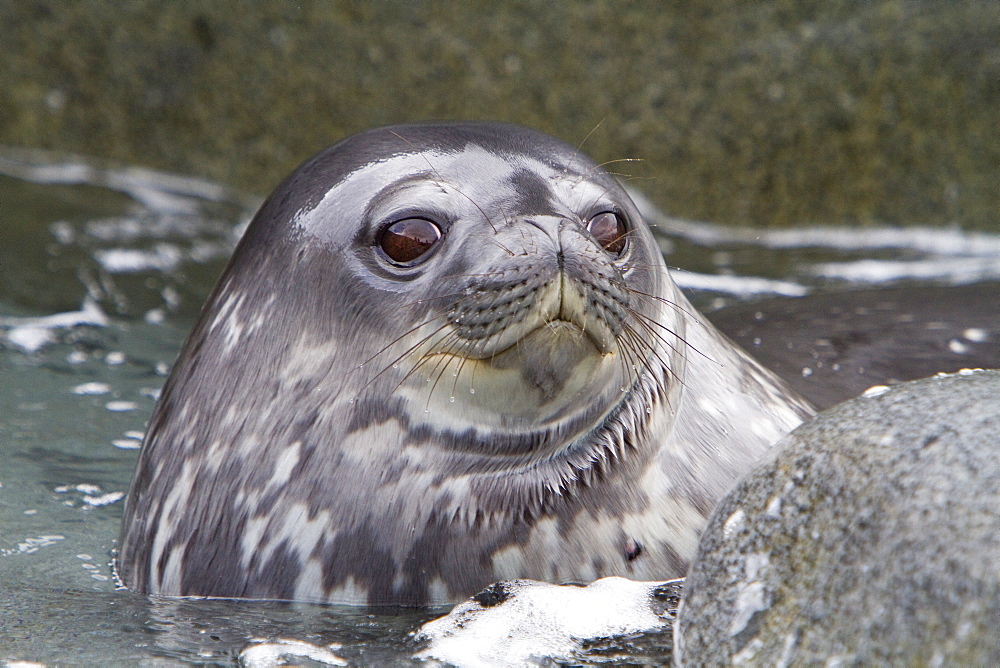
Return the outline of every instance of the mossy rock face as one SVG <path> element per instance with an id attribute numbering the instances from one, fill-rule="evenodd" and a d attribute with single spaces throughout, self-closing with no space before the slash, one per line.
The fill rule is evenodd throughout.
<path id="1" fill-rule="evenodd" d="M 1000 3 L 972 2 L 715 3 L 707 0 L 682 3 L 286 3 L 132 2 L 3 1 L 0 18 L 6 65 L 0 71 L 0 143 L 54 148 L 203 176 L 263 195 L 303 158 L 342 137 L 375 125 L 429 119 L 493 119 L 524 123 L 578 144 L 600 161 L 628 158 L 617 170 L 634 178 L 668 213 L 688 218 L 768 226 L 880 222 L 996 228 L 1000 199 L 1000 134 L 994 130 L 1000 98 Z"/>
<path id="2" fill-rule="evenodd" d="M 1000 608 L 1000 371 L 964 372 L 875 389 L 816 416 L 776 444 L 765 460 L 720 502 L 709 521 L 688 577 L 675 630 L 675 652 L 687 665 L 1000 665 L 1000 639 L 996 627 Z"/>

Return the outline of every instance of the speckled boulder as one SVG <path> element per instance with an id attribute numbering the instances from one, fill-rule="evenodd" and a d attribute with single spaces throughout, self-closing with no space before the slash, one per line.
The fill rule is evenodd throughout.
<path id="1" fill-rule="evenodd" d="M 976 371 L 925 379 L 888 388 L 875 388 L 818 416 L 786 437 L 759 466 L 722 501 L 711 518 L 689 576 L 675 634 L 675 657 L 685 665 L 720 664 L 786 665 L 803 663 L 942 665 L 1000 665 L 1000 371 Z"/>

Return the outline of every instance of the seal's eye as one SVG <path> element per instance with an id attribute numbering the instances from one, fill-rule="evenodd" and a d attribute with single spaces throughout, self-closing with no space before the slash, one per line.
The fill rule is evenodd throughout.
<path id="1" fill-rule="evenodd" d="M 420 218 L 406 218 L 395 222 L 386 227 L 381 234 L 378 242 L 381 248 L 392 261 L 401 264 L 408 264 L 417 260 L 431 249 L 440 239 L 442 235 L 441 229 L 434 223 L 426 219 Z"/>
<path id="2" fill-rule="evenodd" d="M 604 250 L 610 253 L 621 254 L 625 249 L 627 240 L 625 223 L 620 216 L 612 212 L 602 212 L 592 217 L 587 224 L 587 228 Z"/>

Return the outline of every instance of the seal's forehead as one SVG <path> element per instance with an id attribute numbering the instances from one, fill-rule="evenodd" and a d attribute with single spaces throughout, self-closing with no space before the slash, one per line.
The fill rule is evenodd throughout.
<path id="1" fill-rule="evenodd" d="M 491 202 L 503 201 L 506 214 L 516 214 L 524 211 L 547 213 L 550 209 L 549 203 L 560 182 L 578 183 L 579 177 L 564 166 L 547 164 L 528 154 L 499 154 L 477 144 L 469 143 L 458 149 L 426 148 L 420 151 L 381 155 L 326 184 L 321 196 L 301 206 L 292 217 L 292 226 L 321 235 L 332 224 L 353 225 L 367 218 L 372 212 L 402 206 L 401 199 L 415 206 L 445 199 L 448 192 L 462 193 L 457 202 L 480 208 L 491 208 Z"/>
<path id="2" fill-rule="evenodd" d="M 398 188 L 411 188 L 416 180 L 440 189 L 452 187 L 482 207 L 497 199 L 505 200 L 504 214 L 552 212 L 552 198 L 563 199 L 555 192 L 576 190 L 572 199 L 595 196 L 587 188 L 589 181 L 603 191 L 612 186 L 613 179 L 586 157 L 568 145 L 543 133 L 513 125 L 494 123 L 457 123 L 453 124 L 396 126 L 371 130 L 349 138 L 327 150 L 302 167 L 302 177 L 316 185 L 309 200 L 297 202 L 292 215 L 293 226 L 317 232 L 323 221 L 333 220 L 326 213 L 337 212 L 340 220 L 358 220 L 379 201 Z"/>
<path id="3" fill-rule="evenodd" d="M 304 169 L 323 172 L 332 184 L 367 166 L 381 164 L 404 155 L 434 155 L 469 154 L 469 147 L 474 146 L 507 160 L 528 159 L 561 169 L 584 170 L 593 168 L 593 162 L 567 144 L 541 132 L 511 124 L 487 122 L 460 122 L 454 123 L 397 125 L 373 129 L 347 138 L 329 148 L 304 165 Z"/>
<path id="4" fill-rule="evenodd" d="M 585 175 L 589 179 L 610 186 L 611 178 L 588 158 L 567 144 L 543 133 L 512 124 L 485 122 L 458 122 L 452 123 L 400 125 L 373 129 L 347 138 L 313 156 L 292 173 L 271 195 L 262 212 L 266 218 L 286 222 L 297 219 L 317 207 L 330 191 L 366 168 L 383 166 L 393 162 L 419 164 L 411 169 L 422 170 L 442 169 L 442 156 L 463 154 L 469 156 L 469 146 L 475 146 L 503 160 L 513 161 L 531 161 L 567 175 Z M 481 168 L 470 160 L 462 165 L 470 174 L 483 173 Z M 394 167 L 389 167 L 383 177 L 390 178 Z M 273 224 L 268 231 L 280 234 Z M 258 235 L 268 230 L 257 230 Z"/>
<path id="5" fill-rule="evenodd" d="M 452 123 L 399 125 L 370 130 L 345 140 L 341 145 L 352 150 L 357 146 L 364 146 L 363 152 L 371 152 L 374 156 L 402 152 L 436 151 L 446 153 L 462 151 L 471 143 L 494 153 L 505 156 L 526 155 L 544 161 L 588 160 L 567 144 L 541 132 L 517 125 L 493 122 L 456 122 Z"/>

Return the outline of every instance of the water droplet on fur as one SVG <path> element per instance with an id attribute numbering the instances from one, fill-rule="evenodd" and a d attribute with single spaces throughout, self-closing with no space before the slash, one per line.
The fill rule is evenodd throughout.
<path id="1" fill-rule="evenodd" d="M 652 412 L 652 408 L 651 406 L 647 406 L 646 408 L 646 412 L 647 414 L 651 414 Z"/>
<path id="2" fill-rule="evenodd" d="M 396 363 L 392 364 L 392 366 L 393 369 L 398 369 L 399 367 L 400 366 Z"/>
<path id="3" fill-rule="evenodd" d="M 620 391 L 623 393 L 627 391 L 627 388 L 623 386 L 621 388 L 620 386 Z"/>
<path id="4" fill-rule="evenodd" d="M 475 394 L 475 390 L 474 388 L 470 388 L 470 394 Z"/>
<path id="5" fill-rule="evenodd" d="M 452 396 L 450 398 L 449 396 L 449 401 L 453 403 L 455 402 L 455 398 L 456 397 Z"/>

